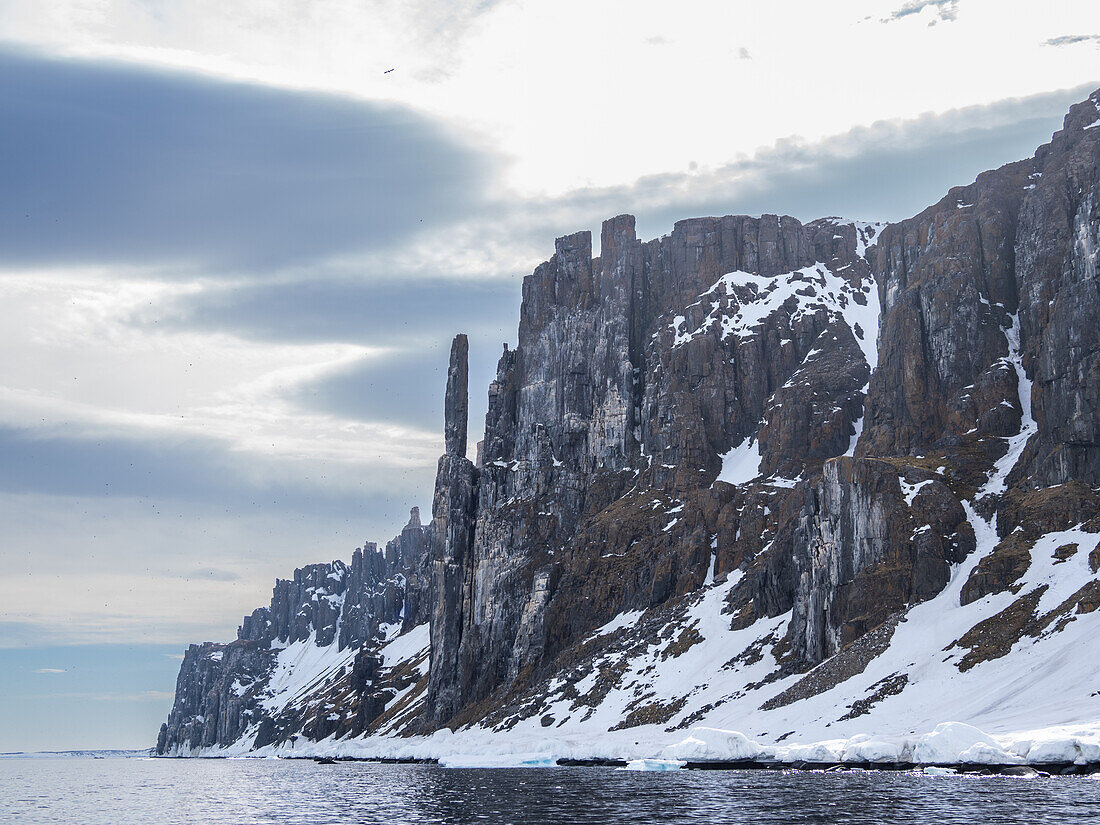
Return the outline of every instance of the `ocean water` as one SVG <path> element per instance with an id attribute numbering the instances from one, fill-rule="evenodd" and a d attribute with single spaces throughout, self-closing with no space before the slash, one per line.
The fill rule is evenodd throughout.
<path id="1" fill-rule="evenodd" d="M 0 823 L 73 825 L 171 825 L 196 822 L 203 825 L 403 823 L 521 823 L 559 825 L 570 823 L 784 823 L 981 823 L 986 824 L 1100 822 L 1100 780 L 1074 777 L 1027 779 L 1001 777 L 948 777 L 878 772 L 824 774 L 790 771 L 721 771 L 631 772 L 605 768 L 447 769 L 429 765 L 317 764 L 305 760 L 0 759 Z"/>

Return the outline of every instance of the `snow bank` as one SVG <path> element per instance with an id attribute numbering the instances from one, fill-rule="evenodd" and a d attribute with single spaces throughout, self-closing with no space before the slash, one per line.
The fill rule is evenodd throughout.
<path id="1" fill-rule="evenodd" d="M 998 742 L 981 730 L 973 726 L 958 722 L 945 722 L 936 726 L 935 730 L 918 738 L 913 749 L 913 761 L 921 764 L 956 763 L 992 765 L 1019 764 L 1024 761 L 1019 755 L 1010 753 L 1000 746 Z"/>
<path id="2" fill-rule="evenodd" d="M 793 745 L 781 750 L 777 755 L 780 761 L 791 762 L 833 763 L 842 761 L 843 743 L 829 742 L 831 743 L 817 743 L 806 745 Z"/>
<path id="3" fill-rule="evenodd" d="M 1066 763 L 1083 764 L 1100 762 L 1100 745 L 1096 742 L 1085 742 L 1075 736 L 1067 738 L 1041 740 L 1026 744 L 1026 761 L 1031 764 L 1049 764 Z"/>
<path id="4" fill-rule="evenodd" d="M 961 764 L 990 765 L 1003 765 L 1022 764 L 1026 761 L 1019 754 L 1011 753 L 996 745 L 988 745 L 984 743 L 976 743 L 960 753 L 956 761 Z"/>
<path id="5" fill-rule="evenodd" d="M 249 752 L 246 745 L 230 749 L 205 748 L 179 755 L 210 756 L 292 757 L 307 758 L 323 756 L 369 759 L 433 759 L 446 768 L 527 768 L 556 766 L 558 759 L 625 759 L 631 771 L 676 770 L 690 762 L 871 763 L 911 763 L 936 769 L 924 773 L 939 775 L 938 767 L 974 765 L 1007 766 L 1015 765 L 1100 764 L 1100 728 L 1049 728 L 996 738 L 974 726 L 958 722 L 943 722 L 929 732 L 914 735 L 860 734 L 844 739 L 786 745 L 761 743 L 737 731 L 696 726 L 683 740 L 668 745 L 669 735 L 663 731 L 636 729 L 585 736 L 529 736 L 467 728 L 454 734 L 446 728 L 427 736 L 376 736 L 349 740 L 285 743 Z"/>
<path id="6" fill-rule="evenodd" d="M 692 728 L 691 736 L 678 743 L 664 748 L 660 754 L 664 757 L 675 760 L 706 761 L 734 761 L 755 760 L 769 755 L 762 746 L 739 732 L 702 727 Z"/>
<path id="7" fill-rule="evenodd" d="M 842 754 L 842 761 L 851 762 L 895 763 L 901 761 L 902 749 L 898 742 L 876 739 L 866 733 L 855 736 L 848 740 Z"/>

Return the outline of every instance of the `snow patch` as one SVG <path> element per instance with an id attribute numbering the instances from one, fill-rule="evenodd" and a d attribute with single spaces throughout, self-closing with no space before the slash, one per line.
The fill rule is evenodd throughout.
<path id="1" fill-rule="evenodd" d="M 430 624 L 426 622 L 411 629 L 403 635 L 398 636 L 381 648 L 382 663 L 384 667 L 391 668 L 401 662 L 410 660 L 427 651 L 430 646 Z"/>
<path id="2" fill-rule="evenodd" d="M 315 631 L 306 639 L 290 643 L 277 654 L 276 662 L 265 691 L 267 695 L 262 701 L 262 706 L 270 712 L 277 712 L 306 696 L 322 686 L 330 679 L 342 674 L 344 667 L 353 661 L 358 649 L 354 647 L 340 650 L 337 641 L 321 648 L 315 644 Z"/>
<path id="3" fill-rule="evenodd" d="M 630 627 L 637 623 L 644 611 L 639 610 L 622 612 L 609 622 L 592 633 L 593 636 L 606 635 L 613 633 L 623 628 Z"/>
<path id="4" fill-rule="evenodd" d="M 759 476 L 760 455 L 758 442 L 754 434 L 722 456 L 722 468 L 716 481 L 721 481 L 736 485 L 747 483 Z"/>
<path id="5" fill-rule="evenodd" d="M 925 480 L 911 485 L 902 479 L 898 479 L 904 495 L 907 506 L 911 507 L 915 498 L 919 493 L 921 489 L 935 481 L 932 479 Z"/>
<path id="6" fill-rule="evenodd" d="M 1009 438 L 1007 453 L 995 463 L 993 471 L 989 479 L 978 492 L 976 499 L 991 494 L 1002 494 L 1007 488 L 1007 476 L 1021 456 L 1030 437 L 1037 432 L 1037 424 L 1032 416 L 1031 407 L 1032 381 L 1027 377 L 1023 367 L 1020 340 L 1020 326 L 1018 314 L 1012 316 L 1010 328 L 1005 331 L 1009 352 L 1007 363 L 1016 373 L 1019 401 L 1022 412 L 1021 426 L 1018 434 Z"/>

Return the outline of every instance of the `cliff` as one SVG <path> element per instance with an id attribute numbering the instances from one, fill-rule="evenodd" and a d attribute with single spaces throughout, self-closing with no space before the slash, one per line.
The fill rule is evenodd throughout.
<path id="1" fill-rule="evenodd" d="M 350 566 L 341 561 L 311 565 L 295 571 L 292 580 L 277 580 L 270 605 L 258 609 L 244 619 L 235 642 L 191 645 L 185 653 L 177 684 L 173 708 L 158 737 L 157 753 L 186 754 L 231 743 L 247 735 L 255 748 L 297 737 L 357 736 L 376 729 L 386 708 L 398 694 L 425 682 L 417 661 L 400 668 L 388 668 L 378 649 L 386 642 L 426 621 L 433 601 L 427 558 L 428 529 L 421 524 L 418 508 L 413 508 L 406 528 L 381 551 L 372 541 L 355 550 Z"/>
<path id="2" fill-rule="evenodd" d="M 1100 592 L 1100 285 L 1100 90 L 1068 113 L 1063 128 L 1031 158 L 983 174 L 911 219 L 888 225 L 825 218 L 804 224 L 789 216 L 699 218 L 678 222 L 668 236 L 642 243 L 628 214 L 605 221 L 597 258 L 587 231 L 557 239 L 554 255 L 524 280 L 517 347 L 500 357 L 476 462 L 467 460 L 468 342 L 458 335 L 452 347 L 445 402 L 446 453 L 440 458 L 429 527 L 415 517 L 383 553 L 368 545 L 345 564 L 311 565 L 277 584 L 271 606 L 252 613 L 232 644 L 191 646 L 181 669 L 175 706 L 158 744 L 160 754 L 318 739 L 426 733 L 445 727 L 595 736 L 617 731 L 666 732 L 735 717 L 778 733 L 838 724 L 908 702 L 930 714 L 970 690 L 1015 684 L 997 666 L 1023 655 L 1053 662 L 1092 635 Z M 988 708 L 967 711 L 1002 721 Z"/>

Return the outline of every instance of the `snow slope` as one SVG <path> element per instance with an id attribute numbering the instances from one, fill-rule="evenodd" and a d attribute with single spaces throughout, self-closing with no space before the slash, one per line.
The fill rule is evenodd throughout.
<path id="1" fill-rule="evenodd" d="M 822 693 L 773 710 L 760 707 L 804 677 L 796 675 L 764 684 L 777 665 L 771 646 L 785 633 L 789 614 L 734 631 L 722 609 L 737 576 L 706 588 L 654 632 L 643 613 L 622 614 L 592 635 L 623 638 L 622 653 L 597 657 L 587 675 L 571 684 L 564 673 L 554 680 L 537 714 L 493 729 L 444 730 L 427 737 L 388 736 L 268 747 L 254 755 L 434 758 L 453 766 L 546 765 L 560 758 L 602 758 L 688 760 L 868 761 L 995 764 L 1100 761 L 1100 684 L 1090 652 L 1100 637 L 1100 612 L 1077 615 L 1062 629 L 1019 641 L 1006 656 L 960 671 L 958 664 L 967 651 L 952 644 L 974 625 L 996 614 L 1018 597 L 1011 593 L 997 594 L 960 607 L 959 590 L 974 566 L 992 547 L 996 534 L 971 511 L 979 532 L 979 550 L 953 571 L 951 582 L 939 596 L 912 608 L 898 626 L 888 648 L 861 672 Z M 1086 557 L 1100 536 L 1077 529 L 1050 534 L 1036 543 L 1022 593 L 1047 584 L 1038 610 L 1053 608 L 1094 577 Z M 854 698 L 869 696 L 883 680 L 900 673 L 909 680 L 900 694 L 882 697 L 866 714 L 845 719 Z M 426 624 L 385 647 L 386 666 L 426 653 Z M 657 706 L 678 708 L 665 722 L 617 728 L 633 710 Z M 582 699 L 594 695 L 603 669 L 616 673 L 613 685 L 592 705 Z M 1052 550 L 1076 542 L 1081 549 L 1065 562 L 1057 562 Z M 244 743 L 216 755 L 248 752 Z M 685 647 L 684 634 L 700 639 Z"/>

